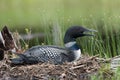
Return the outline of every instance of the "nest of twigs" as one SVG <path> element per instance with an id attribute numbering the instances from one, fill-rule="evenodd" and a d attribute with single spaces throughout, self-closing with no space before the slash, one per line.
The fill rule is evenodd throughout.
<path id="1" fill-rule="evenodd" d="M 13 66 L 15 67 L 10 66 L 10 62 L 9 64 L 6 60 L 1 61 L 0 64 L 0 80 L 74 80 L 72 79 L 77 80 L 88 80 L 90 79 L 90 75 L 96 73 L 100 67 L 100 63 L 97 58 L 97 56 L 91 56 L 93 57 L 86 56 L 77 61 L 73 63 L 66 63 L 62 65 L 56 65 L 48 63 L 42 63 L 31 65 Z"/>
<path id="2" fill-rule="evenodd" d="M 9 61 L 9 57 L 8 59 L 7 56 L 5 60 L 4 54 L 3 54 L 1 59 L 2 61 L 0 61 L 0 80 L 90 80 L 90 76 L 97 72 L 100 68 L 101 66 L 100 62 L 101 63 L 97 56 L 91 56 L 93 57 L 87 56 L 85 56 L 78 60 L 79 61 L 69 63 L 65 63 L 61 65 L 56 65 L 48 63 L 42 63 L 31 65 L 26 65 L 16 66 L 15 64 L 14 68 Z M 23 50 L 18 50 L 22 48 L 16 47 L 17 45 L 21 47 L 20 43 L 19 45 L 19 41 L 18 34 L 16 38 L 14 35 L 14 40 L 12 36 L 12 35 L 7 27 L 5 26 L 2 30 L 3 41 L 0 42 L 1 46 L 0 44 L 0 49 L 4 51 L 8 51 L 13 49 L 14 48 L 15 48 L 17 52 L 22 51 Z M 4 60 L 3 61 L 2 59 L 4 58 Z M 5 41 L 4 42 L 4 43 L 1 42 Z M 23 52 L 19 52 L 21 53 Z"/>

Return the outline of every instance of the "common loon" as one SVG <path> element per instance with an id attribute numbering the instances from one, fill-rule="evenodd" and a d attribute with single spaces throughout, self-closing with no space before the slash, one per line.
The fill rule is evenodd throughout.
<path id="1" fill-rule="evenodd" d="M 25 52 L 22 54 L 18 54 L 19 57 L 17 58 L 11 59 L 11 63 L 16 65 L 19 64 L 17 65 L 22 64 L 33 64 L 41 62 L 52 62 L 54 64 L 63 64 L 65 62 L 70 62 L 78 60 L 81 56 L 81 51 L 79 47 L 76 42 L 76 38 L 84 36 L 94 36 L 91 34 L 86 34 L 83 32 L 89 32 L 94 31 L 96 30 L 87 29 L 81 26 L 74 26 L 72 27 L 71 27 L 67 30 L 65 34 L 64 39 L 65 48 L 57 47 L 58 46 L 45 45 L 47 46 L 43 45 L 43 46 L 41 45 L 35 46 L 29 49 Z"/>

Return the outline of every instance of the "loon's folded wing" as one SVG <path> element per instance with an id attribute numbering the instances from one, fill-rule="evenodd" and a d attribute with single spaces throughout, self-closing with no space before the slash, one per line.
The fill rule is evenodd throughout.
<path id="1" fill-rule="evenodd" d="M 33 59 L 34 61 L 34 59 L 39 62 L 52 62 L 56 64 L 56 63 L 60 63 L 62 59 L 61 55 L 59 54 L 61 54 L 61 50 L 57 48 L 50 46 L 36 46 L 32 48 L 25 52 L 25 55 L 29 58 Z"/>
<path id="2" fill-rule="evenodd" d="M 65 51 L 63 48 L 48 46 L 35 46 L 33 47 L 28 50 L 23 54 L 18 55 L 21 59 L 17 59 L 16 60 L 20 60 L 20 62 L 20 64 L 22 59 L 22 62 L 23 63 L 30 64 L 34 64 L 40 62 L 51 62 L 55 64 L 62 64 L 65 60 L 65 58 L 62 58 L 65 56 L 60 55 L 66 53 L 66 49 Z M 18 62 L 19 62 L 19 61 L 16 61 Z"/>

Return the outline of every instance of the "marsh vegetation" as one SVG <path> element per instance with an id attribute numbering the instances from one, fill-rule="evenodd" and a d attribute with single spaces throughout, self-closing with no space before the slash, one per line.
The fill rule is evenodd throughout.
<path id="1" fill-rule="evenodd" d="M 4 25 L 7 25 L 13 33 L 14 32 L 16 31 L 21 34 L 26 34 L 43 33 L 44 37 L 41 38 L 37 37 L 32 40 L 25 40 L 25 46 L 27 43 L 28 47 L 30 47 L 36 45 L 51 45 L 56 44 L 54 45 L 64 46 L 63 41 L 64 34 L 67 28 L 73 25 L 80 25 L 89 28 L 99 31 L 95 33 L 95 37 L 86 37 L 77 39 L 77 41 L 81 47 L 82 49 L 82 53 L 88 54 L 92 56 L 99 54 L 101 58 L 111 58 L 115 56 L 120 55 L 120 11 L 119 9 L 120 5 L 120 1 L 114 0 L 100 0 L 98 1 L 94 0 L 88 1 L 90 0 L 24 0 L 26 1 L 18 0 L 13 0 L 9 1 L 5 0 L 1 0 L 0 3 L 0 29 L 2 29 Z M 111 79 L 115 80 L 119 80 L 120 76 L 119 72 L 119 68 L 116 72 L 115 77 L 111 78 Z M 101 73 L 109 69 L 109 64 L 105 65 L 105 69 L 103 70 L 99 69 Z M 98 77 L 97 79 L 95 75 L 94 77 L 93 75 L 92 80 L 98 80 Z"/>

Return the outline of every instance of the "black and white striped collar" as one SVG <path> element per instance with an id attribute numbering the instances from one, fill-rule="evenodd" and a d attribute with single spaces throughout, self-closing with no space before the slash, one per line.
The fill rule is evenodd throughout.
<path id="1" fill-rule="evenodd" d="M 80 49 L 76 42 L 77 41 L 70 41 L 72 42 L 65 43 L 65 47 L 73 50 L 77 50 Z"/>

